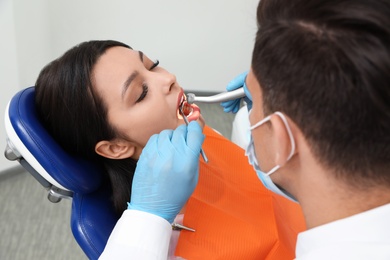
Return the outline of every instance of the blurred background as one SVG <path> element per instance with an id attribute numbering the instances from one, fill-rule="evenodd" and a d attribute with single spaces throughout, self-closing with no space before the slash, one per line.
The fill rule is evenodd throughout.
<path id="1" fill-rule="evenodd" d="M 81 42 L 91 40 L 114 39 L 128 44 L 137 50 L 141 50 L 152 59 L 159 59 L 162 66 L 176 75 L 179 83 L 187 91 L 202 93 L 214 93 L 224 91 L 227 83 L 237 75 L 249 69 L 251 55 L 256 29 L 256 8 L 259 0 L 144 0 L 140 1 L 130 0 L 70 0 L 66 1 L 44 0 L 0 0 L 0 115 L 0 149 L 5 149 L 6 143 L 3 114 L 10 98 L 19 90 L 33 85 L 41 69 L 48 63 L 61 55 L 67 50 Z M 52 204 L 47 200 L 45 190 L 15 162 L 10 162 L 0 155 L 0 259 L 83 259 L 83 254 L 75 243 L 70 233 L 69 220 L 70 201 L 63 201 L 58 204 Z M 201 107 L 207 123 L 229 138 L 230 136 L 232 116 L 223 114 L 221 108 L 216 104 Z"/>
<path id="2" fill-rule="evenodd" d="M 223 91 L 226 85 L 234 76 L 249 69 L 250 60 L 256 29 L 256 8 L 259 0 L 144 0 L 140 1 L 130 0 L 69 0 L 65 1 L 47 0 L 0 0 L 0 92 L 0 113 L 3 113 L 8 101 L 17 90 L 33 85 L 40 71 L 47 63 L 63 54 L 68 49 L 81 42 L 96 39 L 112 39 L 124 42 L 136 49 L 141 50 L 152 59 L 159 59 L 161 65 L 177 76 L 178 81 L 186 91 L 214 92 Z M 4 123 L 1 119 L 0 130 L 0 149 L 5 146 Z M 13 165 L 0 156 L 0 171 Z"/>

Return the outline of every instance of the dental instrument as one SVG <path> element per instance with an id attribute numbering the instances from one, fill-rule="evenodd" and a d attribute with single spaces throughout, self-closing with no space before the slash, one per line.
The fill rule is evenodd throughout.
<path id="1" fill-rule="evenodd" d="M 209 96 L 197 96 L 193 93 L 188 93 L 187 96 L 187 101 L 190 105 L 191 104 L 195 102 L 212 103 L 214 103 L 222 102 L 226 101 L 240 98 L 245 97 L 244 87 L 241 87 L 237 89 L 236 90 L 223 92 L 215 95 Z"/>
<path id="2" fill-rule="evenodd" d="M 181 114 L 186 125 L 188 126 L 189 123 L 187 118 L 183 111 L 183 107 L 185 103 L 184 102 L 180 105 L 179 110 L 180 114 Z M 205 153 L 202 148 L 201 148 L 200 152 L 203 158 L 206 163 L 208 162 L 208 159 Z"/>
<path id="3" fill-rule="evenodd" d="M 179 230 L 177 231 L 185 230 L 193 232 L 195 232 L 195 229 L 190 228 L 185 226 L 178 223 L 174 223 L 170 226 L 172 226 L 172 230 Z"/>

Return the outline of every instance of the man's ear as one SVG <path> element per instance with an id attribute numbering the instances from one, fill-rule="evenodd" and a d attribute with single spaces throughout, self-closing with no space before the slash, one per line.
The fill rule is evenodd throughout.
<path id="1" fill-rule="evenodd" d="M 277 165 L 284 165 L 287 161 L 292 149 L 292 143 L 289 136 L 287 128 L 283 121 L 278 115 L 274 114 L 271 118 L 271 121 L 274 133 L 273 133 L 275 138 L 274 139 L 276 151 L 275 156 L 275 161 Z M 290 128 L 290 122 L 287 118 L 287 116 L 285 116 Z M 297 149 L 294 149 L 294 153 L 296 153 Z M 292 133 L 294 140 L 294 133 Z"/>
<path id="2" fill-rule="evenodd" d="M 95 146 L 95 152 L 100 155 L 107 158 L 114 159 L 121 159 L 130 158 L 134 153 L 136 149 L 135 145 L 128 142 L 115 140 L 113 141 L 102 140 L 104 141 L 99 141 Z"/>

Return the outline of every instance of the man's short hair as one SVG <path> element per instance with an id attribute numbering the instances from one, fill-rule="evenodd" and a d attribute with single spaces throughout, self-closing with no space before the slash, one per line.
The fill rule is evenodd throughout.
<path id="1" fill-rule="evenodd" d="M 257 12 L 258 30 L 252 60 L 252 68 L 262 90 L 264 111 L 267 115 L 278 110 L 285 113 L 298 125 L 307 140 L 314 155 L 322 165 L 333 170 L 339 176 L 360 186 L 379 184 L 390 185 L 390 0 L 261 0 Z"/>

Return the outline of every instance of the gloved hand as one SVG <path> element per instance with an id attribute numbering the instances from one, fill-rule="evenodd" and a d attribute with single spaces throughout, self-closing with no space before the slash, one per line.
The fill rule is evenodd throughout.
<path id="1" fill-rule="evenodd" d="M 191 121 L 188 126 L 184 125 L 180 125 L 176 130 L 165 130 L 158 134 L 152 136 L 144 148 L 138 161 L 132 184 L 131 201 L 128 205 L 128 209 L 133 209 L 155 214 L 165 219 L 171 223 L 194 191 L 198 181 L 199 159 L 200 151 L 204 138 L 201 127 L 197 121 Z"/>
<path id="2" fill-rule="evenodd" d="M 227 91 L 232 91 L 239 88 L 243 86 L 246 97 L 243 98 L 247 105 L 249 111 L 252 107 L 252 98 L 250 93 L 248 89 L 247 88 L 245 81 L 248 72 L 245 72 L 239 75 L 230 82 L 229 83 L 226 88 Z M 224 108 L 224 112 L 229 113 L 227 112 L 237 113 L 240 107 L 241 102 L 242 98 L 238 98 L 238 99 L 221 102 L 221 106 Z"/>

